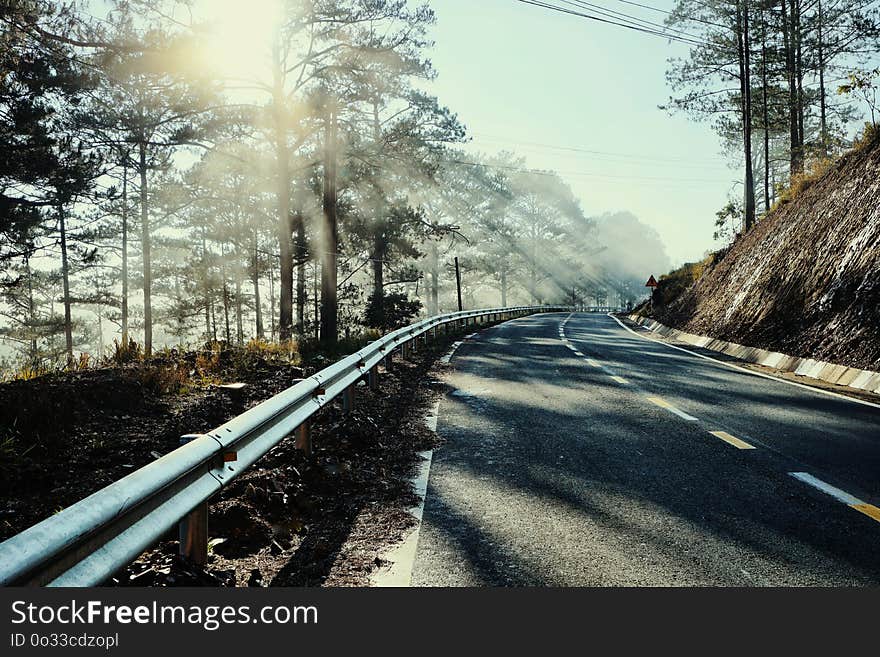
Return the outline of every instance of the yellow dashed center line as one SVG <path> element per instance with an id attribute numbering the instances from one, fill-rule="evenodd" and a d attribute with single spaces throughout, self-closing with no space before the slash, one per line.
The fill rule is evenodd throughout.
<path id="1" fill-rule="evenodd" d="M 878 522 L 880 522 L 880 508 L 871 504 L 865 503 L 857 504 L 850 505 L 852 508 L 864 514 Z"/>
<path id="2" fill-rule="evenodd" d="M 611 375 L 611 378 L 615 381 L 619 383 L 624 385 L 628 384 L 628 381 L 622 377 L 614 375 Z"/>
<path id="3" fill-rule="evenodd" d="M 682 411 L 665 400 L 659 397 L 649 396 L 647 400 L 664 409 L 688 421 L 698 421 L 698 418 L 692 416 Z"/>
<path id="4" fill-rule="evenodd" d="M 709 433 L 739 449 L 755 449 L 754 446 L 724 431 L 710 431 Z"/>

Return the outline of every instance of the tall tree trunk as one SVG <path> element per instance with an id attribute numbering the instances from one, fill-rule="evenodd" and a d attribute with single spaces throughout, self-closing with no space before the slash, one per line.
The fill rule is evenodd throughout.
<path id="1" fill-rule="evenodd" d="M 73 349 L 71 307 L 69 276 L 69 268 L 66 227 L 65 215 L 63 206 L 59 204 L 58 209 L 62 262 L 62 276 L 64 301 L 64 323 L 66 350 L 68 364 L 73 361 Z"/>
<path id="2" fill-rule="evenodd" d="M 140 203 L 143 270 L 144 316 L 144 356 L 149 357 L 152 352 L 152 320 L 151 287 L 152 278 L 151 271 L 151 239 L 148 212 L 148 199 L 146 149 L 146 137 L 142 130 L 139 145 Z"/>
<path id="3" fill-rule="evenodd" d="M 303 336 L 305 332 L 305 314 L 307 295 L 306 265 L 308 258 L 308 247 L 305 230 L 305 220 L 302 212 L 297 212 L 295 219 L 295 239 L 297 279 L 296 286 L 296 331 L 299 336 Z"/>
<path id="4" fill-rule="evenodd" d="M 382 301 L 384 297 L 384 262 L 386 251 L 386 241 L 384 235 L 380 197 L 381 193 L 377 192 L 375 206 L 373 210 L 373 241 L 371 255 L 371 262 L 373 273 L 373 290 L 372 294 L 374 306 L 378 310 L 376 319 L 379 325 L 384 325 L 385 321 L 384 312 L 385 307 Z M 379 102 L 378 97 L 374 97 L 372 102 L 373 118 L 373 141 L 377 152 L 381 151 L 381 126 L 379 112 Z"/>
<path id="5" fill-rule="evenodd" d="M 231 332 L 229 306 L 229 296 L 227 282 L 224 280 L 222 288 L 223 303 L 225 330 L 225 340 L 227 345 L 231 345 Z"/>
<path id="6" fill-rule="evenodd" d="M 338 239 L 337 210 L 337 172 L 336 113 L 335 106 L 331 106 L 327 117 L 325 144 L 323 192 L 323 212 L 324 224 L 322 233 L 321 256 L 321 296 L 320 341 L 326 345 L 334 345 L 337 341 L 338 328 L 337 321 L 337 261 Z"/>
<path id="7" fill-rule="evenodd" d="M 385 238 L 380 235 L 373 234 L 373 247 L 370 252 L 371 265 L 373 266 L 373 297 L 378 302 L 385 294 L 385 269 L 384 265 L 385 257 Z"/>
<path id="8" fill-rule="evenodd" d="M 181 279 L 180 275 L 176 273 L 174 277 L 174 289 L 175 301 L 179 306 L 177 312 L 177 332 L 179 345 L 182 346 L 184 341 L 183 338 L 185 332 L 184 317 L 182 309 Z"/>
<path id="9" fill-rule="evenodd" d="M 797 11 L 794 12 L 796 44 L 795 58 L 797 90 L 797 116 L 798 130 L 801 164 L 802 169 L 806 154 L 804 148 L 806 141 L 804 125 L 805 104 L 804 102 L 803 79 L 804 75 L 803 70 L 802 45 L 802 22 L 801 18 L 802 9 L 801 0 L 794 0 L 793 5 Z"/>
<path id="10" fill-rule="evenodd" d="M 122 290 L 121 297 L 121 324 L 122 342 L 123 348 L 127 347 L 129 340 L 128 277 L 128 198 L 127 194 L 128 182 L 128 154 L 126 153 L 126 158 L 123 165 L 122 211 L 121 279 Z"/>
<path id="11" fill-rule="evenodd" d="M 770 208 L 770 133 L 768 99 L 767 51 L 766 28 L 766 17 L 762 6 L 760 18 L 761 26 L 762 53 L 761 58 L 762 90 L 762 112 L 763 134 L 764 172 L 763 180 L 764 194 L 764 213 L 768 212 Z"/>
<path id="12" fill-rule="evenodd" d="M 281 340 L 288 340 L 292 337 L 293 263 L 292 234 L 290 212 L 290 193 L 291 179 L 289 167 L 288 135 L 285 120 L 285 97 L 283 87 L 283 75 L 280 44 L 276 43 L 273 47 L 273 112 L 275 123 L 275 139 L 277 166 L 276 190 L 278 210 L 278 232 L 280 263 L 280 286 L 279 331 Z"/>
<path id="13" fill-rule="evenodd" d="M 825 70 L 826 65 L 825 58 L 824 29 L 823 21 L 824 21 L 822 2 L 818 0 L 817 17 L 817 34 L 818 42 L 817 47 L 819 75 L 820 128 L 820 138 L 822 154 L 827 157 L 828 151 L 827 112 L 826 105 Z"/>
<path id="14" fill-rule="evenodd" d="M 430 282 L 430 306 L 429 315 L 439 315 L 439 251 L 436 242 L 432 240 L 431 245 L 431 259 Z"/>
<path id="15" fill-rule="evenodd" d="M 238 345 L 241 346 L 244 344 L 243 312 L 241 277 L 237 267 L 235 273 L 234 288 L 236 312 L 236 340 Z"/>
<path id="16" fill-rule="evenodd" d="M 25 253 L 24 262 L 26 271 L 28 291 L 28 328 L 30 335 L 30 362 L 34 367 L 37 363 L 37 341 L 35 329 L 36 324 L 35 309 L 35 305 L 33 291 L 33 273 L 29 261 L 31 256 Z"/>
<path id="17" fill-rule="evenodd" d="M 507 307 L 508 279 L 507 281 L 507 267 L 503 265 L 501 271 L 501 306 L 505 308 Z"/>
<path id="18" fill-rule="evenodd" d="M 231 336 L 230 315 L 229 308 L 230 304 L 226 265 L 227 256 L 225 248 L 221 247 L 221 266 L 220 270 L 221 282 L 221 291 L 223 307 L 225 332 L 225 340 L 227 345 L 232 345 Z"/>
<path id="19" fill-rule="evenodd" d="M 270 287 L 269 291 L 270 301 L 270 336 L 272 340 L 275 340 L 277 335 L 275 319 L 275 284 L 274 267 L 269 266 L 269 279 Z"/>
<path id="20" fill-rule="evenodd" d="M 203 261 L 203 278 L 205 294 L 204 296 L 205 312 L 205 324 L 206 328 L 205 337 L 205 342 L 211 341 L 212 332 L 211 317 L 212 307 L 212 297 L 210 283 L 210 277 L 206 239 L 206 228 L 203 226 L 201 233 L 202 259 Z M 216 340 L 216 333 L 213 338 Z"/>
<path id="21" fill-rule="evenodd" d="M 255 324 L 256 336 L 259 340 L 264 338 L 264 332 L 259 281 L 259 242 L 256 228 L 253 232 L 253 251 L 252 274 L 251 282 L 253 287 L 254 296 Z"/>
<path id="22" fill-rule="evenodd" d="M 316 341 L 320 339 L 320 323 L 319 304 L 318 287 L 319 269 L 321 265 L 320 259 L 315 259 L 313 269 L 313 283 L 314 329 L 314 337 Z"/>
<path id="23" fill-rule="evenodd" d="M 745 165 L 744 188 L 744 231 L 749 231 L 754 224 L 755 214 L 755 201 L 752 150 L 751 86 L 750 69 L 749 17 L 748 0 L 740 0 L 740 8 L 738 26 L 738 43 L 741 91 L 741 114 L 743 137 L 743 148 Z"/>
<path id="24" fill-rule="evenodd" d="M 788 86 L 788 105 L 790 148 L 790 174 L 794 175 L 802 171 L 802 165 L 801 146 L 799 142 L 799 134 L 797 104 L 797 92 L 795 72 L 794 43 L 792 28 L 793 22 L 792 18 L 788 9 L 790 0 L 781 0 L 782 30 L 786 64 L 786 74 Z"/>
<path id="25" fill-rule="evenodd" d="M 210 302 L 211 328 L 211 337 L 216 344 L 217 341 L 217 331 L 216 310 L 215 305 L 213 297 Z"/>

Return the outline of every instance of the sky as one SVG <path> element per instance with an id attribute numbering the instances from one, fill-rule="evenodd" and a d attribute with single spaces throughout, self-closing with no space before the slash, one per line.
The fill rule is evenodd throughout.
<path id="1" fill-rule="evenodd" d="M 724 205 L 729 194 L 741 194 L 738 171 L 730 168 L 721 154 L 720 142 L 709 125 L 658 109 L 671 95 L 665 79 L 668 57 L 687 55 L 687 48 L 660 38 L 509 0 L 430 0 L 438 20 L 432 34 L 436 43 L 430 57 L 439 74 L 431 89 L 442 102 L 458 114 L 472 139 L 467 148 L 477 153 L 510 149 L 527 158 L 527 167 L 557 170 L 574 190 L 588 216 L 627 209 L 658 231 L 674 264 L 700 259 L 707 250 L 718 247 L 713 241 L 715 213 Z M 661 23 L 663 15 L 613 0 L 602 0 L 603 6 Z M 672 0 L 650 0 L 654 7 L 671 9 Z"/>

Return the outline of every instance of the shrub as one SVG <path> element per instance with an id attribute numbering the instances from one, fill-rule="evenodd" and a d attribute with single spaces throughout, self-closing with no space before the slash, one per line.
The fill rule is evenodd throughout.
<path id="1" fill-rule="evenodd" d="M 409 324 L 421 309 L 422 305 L 420 300 L 409 300 L 405 294 L 397 293 L 382 294 L 377 299 L 375 294 L 370 295 L 363 323 L 367 327 L 386 331 L 395 329 Z"/>
<path id="2" fill-rule="evenodd" d="M 127 363 L 143 361 L 143 352 L 141 346 L 131 338 L 126 342 L 121 342 L 117 339 L 114 339 L 114 350 L 110 357 L 110 361 L 117 365 L 123 365 Z"/>
<path id="3" fill-rule="evenodd" d="M 863 131 L 855 139 L 853 145 L 853 151 L 861 151 L 880 143 L 880 126 L 871 122 L 866 122 Z"/>
<path id="4" fill-rule="evenodd" d="M 136 370 L 137 379 L 146 391 L 158 396 L 173 394 L 177 394 L 185 390 L 188 379 L 187 369 L 181 364 L 164 365 L 146 364 Z"/>

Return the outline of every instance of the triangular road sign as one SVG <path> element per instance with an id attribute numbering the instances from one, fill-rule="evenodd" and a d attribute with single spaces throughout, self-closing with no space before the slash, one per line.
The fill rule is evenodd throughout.
<path id="1" fill-rule="evenodd" d="M 658 287 L 658 283 L 653 275 L 651 275 L 645 285 L 647 287 L 655 288 Z"/>

